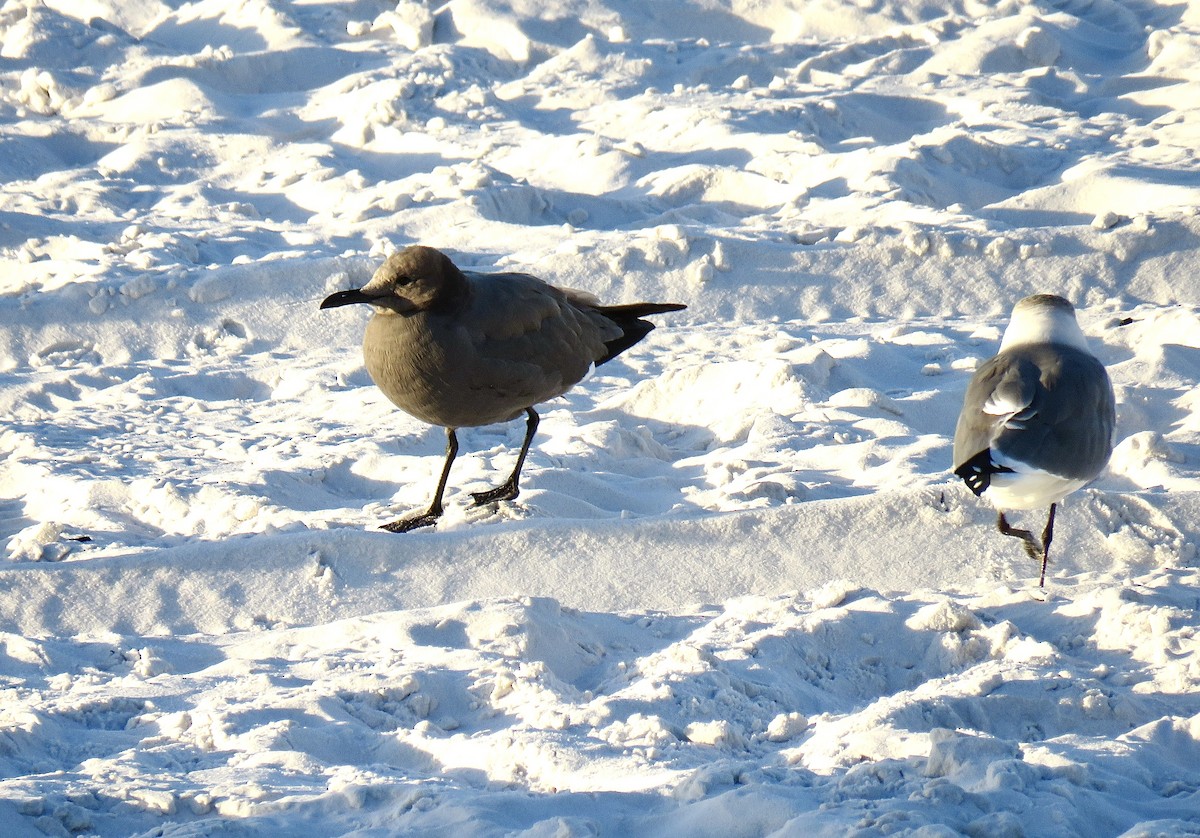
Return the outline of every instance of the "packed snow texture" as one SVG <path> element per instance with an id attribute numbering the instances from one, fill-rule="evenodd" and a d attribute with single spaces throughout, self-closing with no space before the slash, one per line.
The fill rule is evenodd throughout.
<path id="1" fill-rule="evenodd" d="M 822 836 L 1197 836 L 1200 823 L 1200 169 L 1200 0 L 871 0 L 449 0 L 2 0 L 0 27 L 0 829 L 4 835 Z M 441 466 L 444 434 L 394 410 L 366 377 L 359 348 L 366 311 L 317 311 L 325 294 L 363 284 L 386 253 L 411 243 L 437 245 L 469 269 L 527 271 L 610 302 L 673 301 L 689 306 L 562 398 L 547 404 L 517 502 L 470 510 L 466 498 L 508 474 L 524 423 L 464 429 L 443 519 L 434 530 L 395 536 L 375 527 L 427 504 Z M 971 371 L 995 351 L 1012 304 L 1034 291 L 1069 297 L 1118 394 L 1118 440 L 1108 471 L 1061 510 L 1045 592 L 1018 542 L 994 531 L 994 512 L 948 474 L 953 425 Z"/>

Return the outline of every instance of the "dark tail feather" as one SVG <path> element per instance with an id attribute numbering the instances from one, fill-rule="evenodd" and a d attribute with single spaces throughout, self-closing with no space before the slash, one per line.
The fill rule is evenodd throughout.
<path id="1" fill-rule="evenodd" d="M 594 363 L 597 367 L 612 359 L 644 338 L 656 326 L 651 322 L 640 318 L 649 315 L 679 311 L 686 308 L 684 304 L 664 303 L 636 303 L 623 305 L 597 307 L 597 311 L 612 320 L 622 331 L 622 336 L 606 342 L 607 354 Z"/>

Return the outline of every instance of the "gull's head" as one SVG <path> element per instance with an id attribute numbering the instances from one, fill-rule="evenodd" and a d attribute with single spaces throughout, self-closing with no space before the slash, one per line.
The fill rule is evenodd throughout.
<path id="1" fill-rule="evenodd" d="M 1036 294 L 1020 300 L 1015 306 L 1001 342 L 1000 351 L 1024 345 L 1041 344 L 1059 344 L 1090 352 L 1086 339 L 1076 320 L 1074 306 L 1062 297 L 1050 294 Z"/>
<path id="2" fill-rule="evenodd" d="M 339 292 L 328 297 L 320 304 L 322 309 L 357 303 L 369 303 L 379 315 L 407 314 L 438 309 L 457 301 L 465 291 L 466 279 L 447 256 L 434 248 L 423 246 L 410 246 L 389 256 L 361 289 Z"/>

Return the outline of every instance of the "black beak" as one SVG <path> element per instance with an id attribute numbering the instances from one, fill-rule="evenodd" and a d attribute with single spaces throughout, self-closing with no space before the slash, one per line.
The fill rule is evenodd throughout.
<path id="1" fill-rule="evenodd" d="M 371 303 L 375 298 L 363 293 L 358 289 L 353 289 L 335 293 L 329 296 L 322 301 L 319 307 L 321 309 L 327 309 L 357 303 Z"/>

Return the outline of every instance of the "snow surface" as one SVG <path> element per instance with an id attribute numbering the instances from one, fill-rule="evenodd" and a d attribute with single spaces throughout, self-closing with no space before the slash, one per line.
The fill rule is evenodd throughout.
<path id="1" fill-rule="evenodd" d="M 11 835 L 835 836 L 1200 836 L 1200 158 L 1200 0 L 729 0 L 452 0 L 442 5 L 365 0 L 4 0 L 0 10 L 0 686 L 0 834 Z M 368 381 L 358 347 L 366 312 L 318 312 L 323 295 L 362 283 L 389 250 L 414 242 L 442 247 L 465 267 L 530 271 L 610 301 L 681 301 L 690 306 L 545 410 L 518 502 L 469 512 L 465 492 L 495 485 L 509 470 L 524 423 L 467 430 L 438 529 L 396 536 L 375 526 L 427 503 L 442 460 L 443 434 L 395 411 Z M 1069 500 L 1060 517 L 1045 593 L 1019 544 L 994 532 L 994 514 L 948 475 L 951 432 L 971 370 L 995 351 L 1011 305 L 1031 291 L 1066 295 L 1118 390 L 1119 441 L 1107 474 Z"/>

